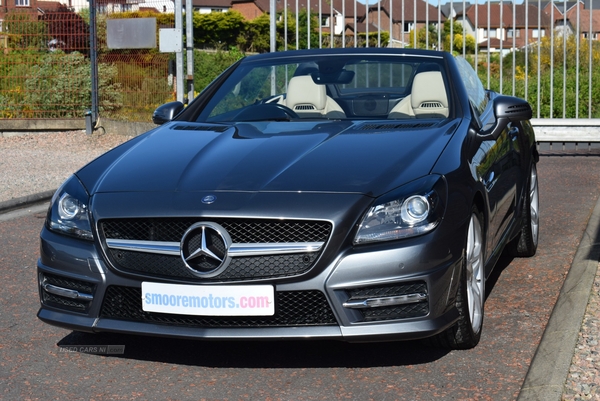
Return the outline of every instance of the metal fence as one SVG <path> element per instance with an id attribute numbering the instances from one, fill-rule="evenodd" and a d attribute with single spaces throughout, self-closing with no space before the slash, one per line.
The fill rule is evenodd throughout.
<path id="1" fill-rule="evenodd" d="M 476 67 L 485 86 L 500 92 L 525 98 L 532 104 L 537 120 L 560 119 L 568 125 L 572 119 L 600 119 L 600 0 L 548 2 L 526 0 L 521 4 L 505 1 L 490 1 L 484 4 L 413 0 L 383 0 L 366 4 L 353 0 L 303 0 L 271 1 L 271 9 L 264 10 L 259 0 L 238 1 L 216 7 L 204 0 L 194 3 L 194 13 L 221 12 L 231 10 L 241 13 L 246 21 L 266 12 L 278 17 L 270 19 L 271 51 L 297 48 L 373 46 L 412 47 L 448 50 L 464 56 Z M 176 1 L 97 0 L 91 13 L 86 1 L 80 6 L 73 0 L 66 6 L 48 6 L 57 3 L 32 0 L 19 0 L 30 7 L 0 7 L 0 119 L 80 119 L 91 106 L 92 78 L 92 62 L 97 69 L 98 112 L 103 117 L 127 121 L 149 121 L 152 110 L 159 104 L 177 98 L 173 73 L 181 70 L 169 65 L 176 55 L 159 51 L 159 29 L 177 28 Z M 134 16 L 153 18 L 156 22 L 156 46 L 152 48 L 113 48 L 107 44 L 107 21 Z M 95 16 L 94 34 L 90 35 L 90 13 Z"/>
<path id="2" fill-rule="evenodd" d="M 131 49 L 110 48 L 107 43 L 107 21 L 127 18 L 126 7 L 118 7 L 104 3 L 94 9 L 96 15 L 94 27 L 90 26 L 91 9 L 57 6 L 52 2 L 39 1 L 35 9 L 23 7 L 0 11 L 0 130 L 2 124 L 1 120 L 82 119 L 92 107 L 92 93 L 94 86 L 98 92 L 98 111 L 103 117 L 124 121 L 148 121 L 155 107 L 174 98 L 173 84 L 169 78 L 169 60 L 174 57 L 168 53 L 162 53 L 156 48 Z M 159 4 L 161 12 L 148 4 L 147 9 L 137 6 L 136 18 L 147 14 L 152 16 L 163 27 L 174 26 L 173 2 Z M 92 65 L 97 72 L 97 80 L 92 75 Z M 92 27 L 96 34 L 90 35 Z"/>

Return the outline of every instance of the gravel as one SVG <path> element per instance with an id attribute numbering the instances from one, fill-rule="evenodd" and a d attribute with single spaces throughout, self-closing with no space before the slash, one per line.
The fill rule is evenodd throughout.
<path id="1" fill-rule="evenodd" d="M 597 272 L 595 280 L 590 296 L 586 312 L 582 324 L 577 345 L 575 349 L 569 373 L 565 385 L 563 393 L 563 400 L 600 400 L 600 360 L 599 353 L 600 349 L 599 345 L 600 335 L 600 267 Z"/>
<path id="2" fill-rule="evenodd" d="M 0 202 L 57 189 L 64 180 L 81 167 L 98 156 L 131 138 L 127 136 L 116 134 L 96 134 L 88 135 L 83 131 L 59 132 L 11 135 L 0 136 Z M 600 359 L 599 355 L 600 325 L 600 268 L 597 274 L 579 336 L 578 344 L 575 349 L 570 370 L 565 383 L 562 400 L 600 400 Z"/>
<path id="3" fill-rule="evenodd" d="M 81 167 L 100 155 L 131 138 L 123 135 L 113 134 L 96 134 L 88 135 L 83 131 L 39 133 L 7 136 L 0 136 L 0 198 L 0 202 L 57 189 L 64 180 Z"/>

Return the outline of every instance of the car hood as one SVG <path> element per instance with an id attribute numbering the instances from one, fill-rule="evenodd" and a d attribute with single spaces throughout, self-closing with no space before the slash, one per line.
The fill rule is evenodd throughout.
<path id="1" fill-rule="evenodd" d="M 78 175 L 91 193 L 140 192 L 188 192 L 209 191 L 358 193 L 370 196 L 378 196 L 402 184 L 429 173 L 458 125 L 458 121 L 432 122 L 407 121 L 352 122 L 348 121 L 322 122 L 264 122 L 227 125 L 175 122 L 164 125 L 106 154 L 82 169 Z"/>

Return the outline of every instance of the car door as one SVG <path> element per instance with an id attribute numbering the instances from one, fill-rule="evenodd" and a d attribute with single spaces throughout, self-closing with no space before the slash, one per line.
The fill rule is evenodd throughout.
<path id="1" fill-rule="evenodd" d="M 467 91 L 473 112 L 480 120 L 480 126 L 475 143 L 477 148 L 472 163 L 477 177 L 483 186 L 488 200 L 488 222 L 486 242 L 486 254 L 488 258 L 501 249 L 498 246 L 515 215 L 517 196 L 517 189 L 521 187 L 522 176 L 521 167 L 520 125 L 510 122 L 494 135 L 489 135 L 489 128 L 496 123 L 493 109 L 493 92 L 486 92 L 475 72 L 468 62 L 460 57 L 456 57 L 457 63 Z"/>

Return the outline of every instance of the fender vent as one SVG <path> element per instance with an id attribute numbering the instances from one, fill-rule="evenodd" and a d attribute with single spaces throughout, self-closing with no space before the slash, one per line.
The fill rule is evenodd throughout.
<path id="1" fill-rule="evenodd" d="M 196 131 L 204 131 L 223 132 L 227 131 L 231 126 L 211 125 L 199 125 L 183 124 L 179 124 L 172 127 L 171 129 L 175 130 Z"/>
<path id="2" fill-rule="evenodd" d="M 429 128 L 438 124 L 434 122 L 405 122 L 403 123 L 367 123 L 360 126 L 355 129 L 358 131 L 370 131 L 379 130 L 383 131 L 396 130 L 405 130 L 424 129 Z"/>

